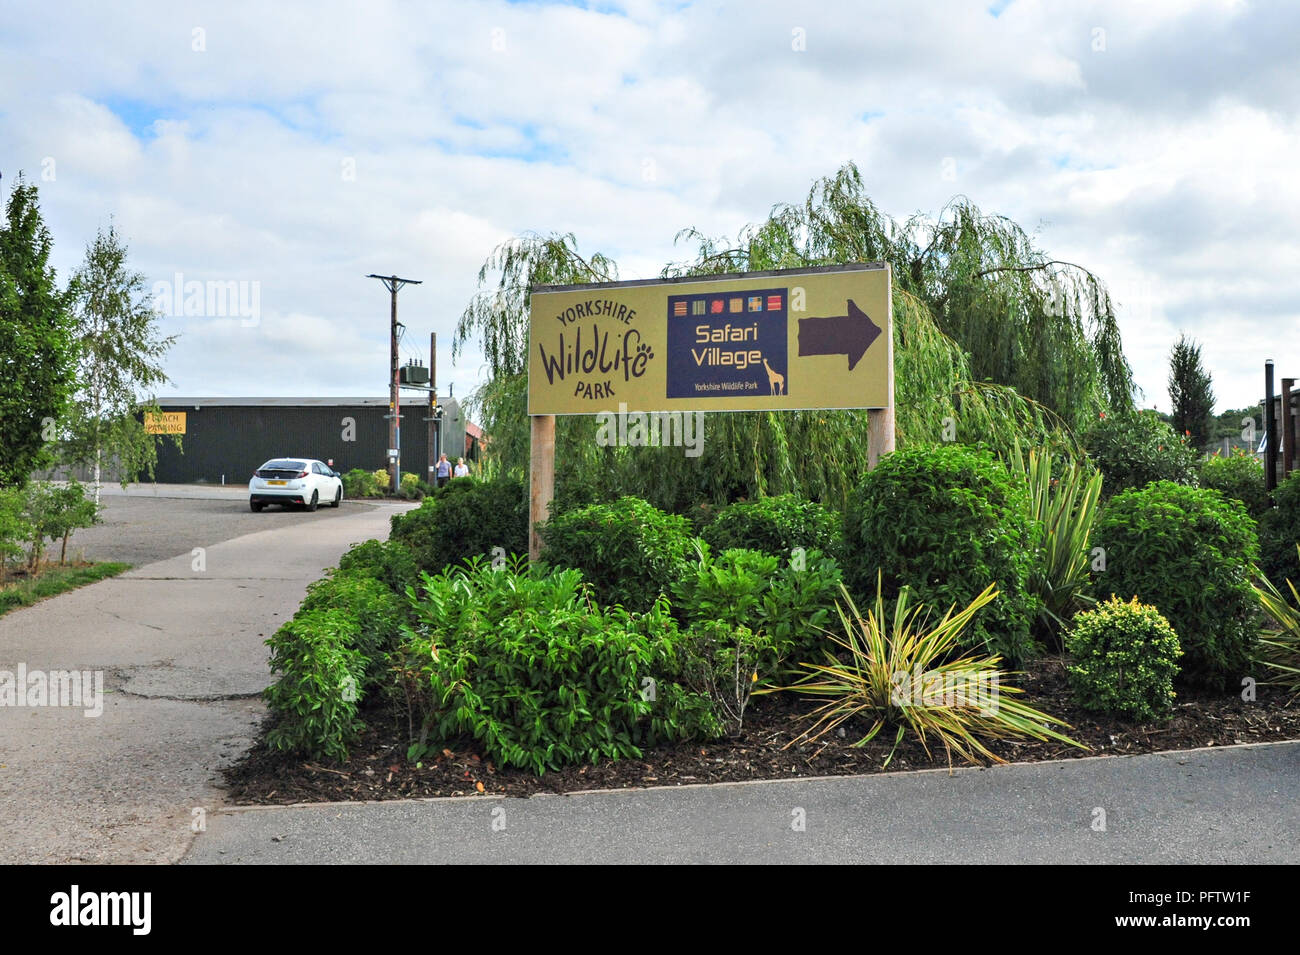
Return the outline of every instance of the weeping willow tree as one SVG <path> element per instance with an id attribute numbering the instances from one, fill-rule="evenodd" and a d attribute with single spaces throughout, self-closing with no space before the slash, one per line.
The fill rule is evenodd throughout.
<path id="1" fill-rule="evenodd" d="M 744 228 L 734 241 L 716 240 L 687 228 L 677 238 L 696 247 L 692 259 L 664 267 L 664 278 L 864 262 L 887 262 L 892 266 L 897 430 L 899 444 L 956 440 L 1009 449 L 1015 441 L 1074 449 L 1073 433 L 1103 410 L 1132 407 L 1132 376 L 1122 351 L 1112 303 L 1102 281 L 1080 266 L 1049 258 L 1012 220 L 984 214 L 965 198 L 954 199 L 934 220 L 916 216 L 901 223 L 881 213 L 865 193 L 858 170 L 851 164 L 814 184 L 803 204 L 778 205 L 764 222 Z M 793 491 L 838 507 L 867 466 L 868 414 L 855 411 L 709 413 L 701 457 L 686 457 L 680 448 L 599 447 L 594 418 L 561 416 L 557 423 L 557 497 L 570 502 L 632 492 L 668 509 Z M 574 235 L 527 235 L 498 247 L 479 272 L 480 289 L 458 321 L 453 354 L 475 337 L 481 340 L 492 379 L 474 398 L 502 470 L 522 476 L 527 473 L 526 367 L 529 289 L 534 285 L 614 281 L 617 265 L 604 255 L 580 256 Z"/>

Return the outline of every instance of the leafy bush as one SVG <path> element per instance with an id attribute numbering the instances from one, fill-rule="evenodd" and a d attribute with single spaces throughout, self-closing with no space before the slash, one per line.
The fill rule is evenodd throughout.
<path id="1" fill-rule="evenodd" d="M 0 584 L 6 579 L 9 561 L 24 555 L 23 544 L 29 539 L 31 532 L 30 525 L 26 518 L 24 497 L 21 489 L 11 488 L 0 488 Z"/>
<path id="2" fill-rule="evenodd" d="M 659 740 L 715 735 L 719 728 L 708 701 L 683 689 L 677 681 L 682 668 L 676 630 L 662 601 L 640 618 L 617 608 L 606 611 L 594 604 L 578 570 L 531 571 L 522 559 L 496 570 L 480 559 L 434 576 L 422 575 L 421 595 L 411 601 L 417 622 L 407 630 L 404 651 L 413 706 L 424 715 L 421 736 L 411 747 L 412 758 L 463 734 L 473 737 L 497 764 L 529 767 L 538 773 L 575 762 L 641 756 L 641 746 Z"/>
<path id="3" fill-rule="evenodd" d="M 338 566 L 338 574 L 372 578 L 380 581 L 393 592 L 401 594 L 418 580 L 419 569 L 409 548 L 397 541 L 381 542 L 377 540 L 369 540 L 354 546 L 341 557 Z"/>
<path id="4" fill-rule="evenodd" d="M 1074 697 L 1082 708 L 1144 721 L 1168 715 L 1175 697 L 1173 682 L 1179 670 L 1178 660 L 1182 653 L 1178 638 L 1173 629 L 1155 607 L 1113 597 L 1093 609 L 1077 614 L 1065 639 L 1067 650 L 1073 659 L 1068 671 Z"/>
<path id="5" fill-rule="evenodd" d="M 684 517 L 666 514 L 639 498 L 624 497 L 613 503 L 594 505 L 554 516 L 540 528 L 545 547 L 543 558 L 552 566 L 580 569 L 603 605 L 621 605 L 632 612 L 647 612 L 685 571 L 692 551 Z"/>
<path id="6" fill-rule="evenodd" d="M 790 557 L 796 548 L 834 553 L 839 547 L 842 518 L 817 503 L 803 499 L 794 493 L 758 499 L 752 502 L 737 502 L 726 507 L 703 529 L 701 536 L 717 553 L 733 548 L 746 548 L 761 551 L 785 559 Z"/>
<path id="7" fill-rule="evenodd" d="M 426 486 L 415 473 L 402 473 L 398 495 L 402 498 L 410 500 L 420 500 L 426 495 Z"/>
<path id="8" fill-rule="evenodd" d="M 374 488 L 376 494 L 381 496 L 387 493 L 390 485 L 390 475 L 386 469 L 378 469 L 370 473 L 371 484 Z"/>
<path id="9" fill-rule="evenodd" d="M 1252 518 L 1259 520 L 1269 508 L 1268 496 L 1264 484 L 1264 468 L 1252 455 L 1239 450 L 1228 456 L 1220 456 L 1217 452 L 1201 462 L 1199 472 L 1200 486 L 1217 490 L 1226 497 L 1241 501 Z"/>
<path id="10" fill-rule="evenodd" d="M 387 472 L 379 472 L 371 473 L 355 467 L 342 475 L 342 479 L 345 495 L 349 498 L 355 499 L 382 496 L 387 485 Z M 377 483 L 375 477 L 376 473 L 384 473 L 384 480 L 382 484 Z"/>
<path id="11" fill-rule="evenodd" d="M 997 604 L 982 607 L 963 636 L 976 645 L 1018 664 L 1030 649 L 1030 625 L 1039 608 L 1029 584 L 1041 528 L 1031 519 L 1028 490 L 986 450 L 951 444 L 908 448 L 885 456 L 874 470 L 867 473 L 849 498 L 844 531 L 845 574 L 858 593 L 868 593 L 881 569 L 885 600 L 896 600 L 904 586 L 911 587 L 917 600 L 938 609 L 967 605 L 993 582 L 1003 593 Z"/>
<path id="12" fill-rule="evenodd" d="M 405 595 L 395 592 L 382 581 L 356 572 L 338 570 L 308 587 L 308 593 L 297 613 L 310 614 L 318 610 L 334 608 L 346 616 L 356 627 L 348 632 L 348 648 L 358 652 L 365 678 L 357 684 L 357 693 L 362 696 L 371 687 L 384 682 L 388 671 L 388 655 L 400 642 L 403 627 L 409 622 L 408 605 Z"/>
<path id="13" fill-rule="evenodd" d="M 1030 450 L 1022 456 L 1017 448 L 1011 459 L 1012 469 L 1028 486 L 1031 518 L 1041 524 L 1043 529 L 1035 562 L 1029 578 L 1029 590 L 1039 601 L 1038 632 L 1045 636 L 1059 633 L 1073 614 L 1093 599 L 1086 591 L 1090 586 L 1089 537 L 1097 515 L 1102 483 L 1101 473 L 1089 473 L 1083 461 L 1055 458 L 1047 448 Z"/>
<path id="14" fill-rule="evenodd" d="M 960 611 L 950 610 L 931 627 L 925 607 L 914 603 L 910 589 L 904 588 L 896 599 L 893 614 L 886 614 L 883 585 L 878 585 L 874 608 L 864 619 L 845 588 L 839 616 L 845 636 L 832 638 L 838 653 L 825 650 L 822 661 L 801 663 L 806 676 L 789 689 L 827 701 L 807 716 L 813 724 L 799 739 L 813 742 L 850 721 L 865 720 L 870 726 L 855 745 L 866 745 L 887 726 L 898 727 L 888 763 L 909 730 L 929 753 L 929 739 L 934 736 L 943 746 L 950 763 L 953 753 L 975 764 L 981 756 L 997 762 L 1006 762 L 988 749 L 984 740 L 1016 738 L 1052 739 L 1082 748 L 1080 744 L 1050 727 L 1067 725 L 1013 698 L 1023 690 L 1006 684 L 999 656 L 958 655 L 960 647 L 971 644 L 962 633 L 997 595 L 991 583 Z"/>
<path id="15" fill-rule="evenodd" d="M 692 630 L 714 621 L 730 627 L 728 639 L 741 629 L 751 629 L 765 638 L 754 667 L 764 681 L 776 675 L 783 661 L 792 656 L 814 653 L 824 644 L 826 627 L 830 624 L 842 577 L 837 562 L 815 550 L 783 563 L 772 555 L 736 547 L 714 557 L 704 548 L 700 562 L 689 567 L 672 587 L 677 615 Z M 719 634 L 708 633 L 710 640 Z"/>
<path id="16" fill-rule="evenodd" d="M 836 620 L 835 604 L 841 592 L 842 576 L 839 564 L 831 557 L 818 550 L 811 550 L 798 559 L 786 561 L 777 573 L 763 597 L 756 619 L 758 627 L 770 637 L 778 665 L 767 672 L 774 674 L 784 660 L 815 658 L 828 639 L 827 632 Z"/>
<path id="17" fill-rule="evenodd" d="M 1177 633 L 1184 653 L 1182 678 L 1190 683 L 1221 689 L 1229 678 L 1241 677 L 1256 639 L 1257 611 L 1250 585 L 1258 555 L 1254 523 L 1240 502 L 1224 498 L 1218 491 L 1190 487 L 1165 481 L 1120 493 L 1106 505 L 1093 530 L 1092 546 L 1104 548 L 1104 570 L 1093 577 L 1098 596 L 1115 595 L 1155 606 Z"/>
<path id="18" fill-rule="evenodd" d="M 361 687 L 366 677 L 367 660 L 355 647 L 360 638 L 359 622 L 345 609 L 320 606 L 298 614 L 282 626 L 267 642 L 271 649 L 271 671 L 280 674 L 278 680 L 264 691 L 264 697 L 277 720 L 267 734 L 267 744 L 277 750 L 299 752 L 315 758 L 347 759 L 348 747 L 355 741 L 363 725 L 356 715 Z"/>
<path id="19" fill-rule="evenodd" d="M 714 559 L 705 549 L 700 562 L 685 572 L 671 585 L 678 612 L 688 622 L 721 622 L 730 627 L 737 627 L 752 621 L 765 593 L 771 585 L 779 564 L 777 557 L 753 550 L 734 548 L 723 552 Z"/>
<path id="20" fill-rule="evenodd" d="M 1300 542 L 1300 469 L 1279 483 L 1274 492 L 1275 507 L 1267 511 L 1261 519 L 1259 529 L 1261 552 L 1261 568 L 1278 590 L 1286 587 L 1286 580 L 1300 581 L 1300 562 L 1297 558 L 1297 546 Z"/>
<path id="21" fill-rule="evenodd" d="M 294 617 L 266 642 L 272 649 L 271 669 L 281 676 L 264 694 L 278 721 L 267 741 L 276 748 L 304 752 L 315 757 L 346 758 L 347 749 L 363 725 L 357 714 L 359 703 L 371 688 L 389 685 L 392 662 L 411 617 L 405 590 L 417 580 L 418 571 L 410 551 L 400 543 L 369 540 L 350 549 L 324 578 L 312 584 Z"/>
<path id="22" fill-rule="evenodd" d="M 1150 410 L 1101 416 L 1084 434 L 1083 442 L 1088 454 L 1098 465 L 1103 475 L 1103 497 L 1108 498 L 1126 489 L 1142 487 L 1153 481 L 1165 480 L 1194 486 L 1197 482 L 1198 451 L 1190 446 L 1184 436 L 1178 434 Z"/>
<path id="23" fill-rule="evenodd" d="M 482 482 L 467 478 L 452 481 L 426 498 L 420 507 L 392 517 L 391 538 L 409 547 L 420 569 L 431 573 L 469 557 L 493 553 L 497 547 L 505 554 L 528 553 L 528 495 L 523 485 L 513 480 Z"/>

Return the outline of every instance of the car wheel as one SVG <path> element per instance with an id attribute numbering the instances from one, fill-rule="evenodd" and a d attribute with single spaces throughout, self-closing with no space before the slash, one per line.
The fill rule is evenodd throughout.
<path id="1" fill-rule="evenodd" d="M 341 486 L 337 489 L 335 497 L 331 505 L 334 508 L 338 508 L 340 505 L 342 497 L 342 490 Z"/>
<path id="2" fill-rule="evenodd" d="M 317 491 L 314 490 L 309 504 L 306 505 L 306 510 L 313 512 L 316 511 L 319 505 L 319 496 Z"/>
<path id="3" fill-rule="evenodd" d="M 250 509 L 252 512 L 259 513 L 262 511 L 264 504 L 254 501 L 250 501 Z"/>

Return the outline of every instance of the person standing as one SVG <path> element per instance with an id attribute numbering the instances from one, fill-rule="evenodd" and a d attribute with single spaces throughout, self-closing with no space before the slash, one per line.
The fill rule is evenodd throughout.
<path id="1" fill-rule="evenodd" d="M 446 485 L 451 475 L 451 466 L 445 454 L 441 454 L 436 466 L 436 486 L 440 488 Z"/>
<path id="2" fill-rule="evenodd" d="M 454 470 L 454 477 L 465 477 L 469 476 L 469 469 L 465 462 L 465 459 L 463 457 L 458 458 L 458 462 Z"/>

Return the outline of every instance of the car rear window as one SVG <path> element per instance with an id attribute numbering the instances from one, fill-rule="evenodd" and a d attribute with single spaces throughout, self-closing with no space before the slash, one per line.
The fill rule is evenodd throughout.
<path id="1" fill-rule="evenodd" d="M 287 470 L 300 471 L 307 468 L 307 463 L 303 461 L 287 459 L 277 459 L 264 463 L 259 470 Z"/>

